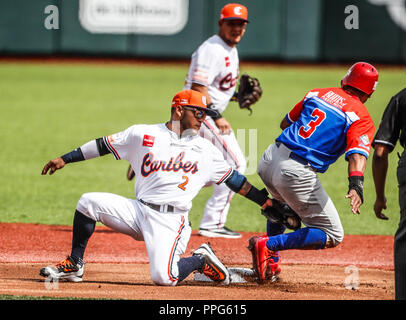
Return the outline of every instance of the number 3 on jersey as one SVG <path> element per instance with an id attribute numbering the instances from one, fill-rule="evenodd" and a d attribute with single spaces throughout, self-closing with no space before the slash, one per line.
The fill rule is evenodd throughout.
<path id="1" fill-rule="evenodd" d="M 304 125 L 300 127 L 299 132 L 298 131 L 299 136 L 305 139 L 309 138 L 316 130 L 319 125 L 324 121 L 326 117 L 326 113 L 321 110 L 317 108 L 315 109 L 314 109 L 311 115 L 314 119 L 310 121 L 307 125 L 307 126 Z"/>

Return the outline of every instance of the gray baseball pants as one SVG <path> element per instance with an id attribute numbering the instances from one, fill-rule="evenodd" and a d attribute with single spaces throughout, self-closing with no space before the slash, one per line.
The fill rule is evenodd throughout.
<path id="1" fill-rule="evenodd" d="M 258 165 L 258 173 L 271 195 L 278 200 L 287 203 L 301 218 L 304 225 L 306 226 L 320 229 L 327 234 L 327 240 L 326 247 L 332 247 L 337 245 L 343 240 L 344 232 L 338 213 L 332 201 L 323 188 L 318 178 L 317 173 L 311 166 L 302 164 L 290 158 L 291 150 L 287 148 L 284 144 L 277 145 L 272 143 L 268 148 L 263 155 Z"/>

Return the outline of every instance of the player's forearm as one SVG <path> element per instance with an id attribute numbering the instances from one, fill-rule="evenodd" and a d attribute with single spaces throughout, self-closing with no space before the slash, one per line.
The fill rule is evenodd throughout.
<path id="1" fill-rule="evenodd" d="M 106 154 L 110 153 L 109 149 L 106 146 L 102 137 L 97 139 L 93 140 L 86 143 L 80 147 L 65 154 L 61 157 L 66 164 L 69 163 L 75 162 L 92 159 Z"/>
<path id="2" fill-rule="evenodd" d="M 246 177 L 238 172 L 239 171 L 234 171 L 230 176 L 225 182 L 228 187 L 233 191 L 249 199 L 257 204 L 262 207 L 267 201 L 269 199 L 267 191 L 265 189 L 259 190 L 248 182 Z"/>
<path id="3" fill-rule="evenodd" d="M 377 198 L 383 200 L 385 197 L 385 186 L 388 167 L 388 153 L 386 150 L 376 147 L 373 157 L 372 166 L 372 170 L 375 188 Z"/>
<path id="4" fill-rule="evenodd" d="M 287 118 L 283 118 L 280 124 L 280 128 L 283 130 L 290 126 L 289 122 L 285 119 Z"/>
<path id="5" fill-rule="evenodd" d="M 197 83 L 192 83 L 191 88 L 193 90 L 201 92 L 202 94 L 206 96 L 207 105 L 211 104 L 212 103 L 211 98 L 208 91 L 208 87 Z"/>
<path id="6" fill-rule="evenodd" d="M 355 153 L 348 156 L 348 178 L 349 184 L 348 193 L 349 195 L 351 190 L 355 190 L 361 200 L 362 204 L 364 200 L 363 193 L 364 173 L 366 166 L 366 157 L 357 153 Z"/>
<path id="7" fill-rule="evenodd" d="M 222 118 L 222 117 L 221 113 L 218 112 L 215 105 L 213 105 L 211 98 L 209 94 L 208 88 L 207 86 L 196 83 L 192 83 L 191 88 L 193 90 L 201 92 L 202 94 L 206 96 L 207 107 L 216 111 L 217 111 L 217 115 L 215 116 L 211 116 L 212 119 L 216 121 L 217 120 Z"/>
<path id="8" fill-rule="evenodd" d="M 363 174 L 364 174 L 366 167 L 366 161 L 367 163 L 366 157 L 362 155 L 357 153 L 354 153 L 348 156 L 348 173 L 350 176 L 352 172 L 360 172 Z"/>

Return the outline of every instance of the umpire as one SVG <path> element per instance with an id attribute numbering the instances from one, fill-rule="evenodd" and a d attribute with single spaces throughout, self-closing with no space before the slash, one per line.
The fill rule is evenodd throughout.
<path id="1" fill-rule="evenodd" d="M 393 151 L 398 139 L 401 145 L 404 149 L 398 163 L 397 172 L 399 191 L 400 221 L 398 228 L 395 235 L 394 244 L 395 289 L 395 299 L 400 300 L 406 300 L 406 153 L 405 149 L 406 145 L 406 88 L 392 97 L 384 112 L 379 128 L 372 144 L 374 151 L 372 167 L 376 193 L 376 200 L 374 206 L 374 211 L 378 219 L 388 220 L 388 217 L 381 211 L 386 208 L 385 184 L 388 166 L 388 154 Z"/>

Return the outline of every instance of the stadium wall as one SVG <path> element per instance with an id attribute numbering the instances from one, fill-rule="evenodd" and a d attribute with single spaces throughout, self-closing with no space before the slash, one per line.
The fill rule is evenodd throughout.
<path id="1" fill-rule="evenodd" d="M 17 0 L 9 1 L 1 0 L 0 5 L 0 55 L 86 55 L 167 58 L 188 58 L 201 42 L 216 32 L 220 8 L 229 1 L 217 0 L 113 0 Z M 248 7 L 250 21 L 245 37 L 239 46 L 240 58 L 248 60 L 311 61 L 341 62 L 362 59 L 375 62 L 406 63 L 406 2 L 391 0 L 243 0 L 239 1 Z M 87 14 L 88 19 L 99 18 L 95 23 L 100 23 L 100 17 L 105 13 L 106 21 L 111 20 L 111 31 L 89 30 L 80 14 L 87 2 L 93 4 L 93 12 Z M 141 23 L 130 30 L 116 30 L 114 24 L 120 25 L 123 21 L 122 16 L 133 14 Z M 107 16 L 112 13 L 111 2 L 118 11 L 115 16 Z M 179 25 L 172 27 L 169 22 L 179 18 Z M 165 24 L 165 14 L 169 20 L 167 28 Z M 182 13 L 186 15 L 184 21 L 179 17 Z M 141 28 L 149 25 L 150 31 Z M 156 27 L 162 23 L 161 29 L 157 31 Z M 157 9 L 159 5 L 163 6 L 161 12 Z M 54 19 L 49 20 L 52 12 Z M 170 28 L 178 28 L 175 32 Z M 57 12 L 50 10 L 56 8 Z"/>

